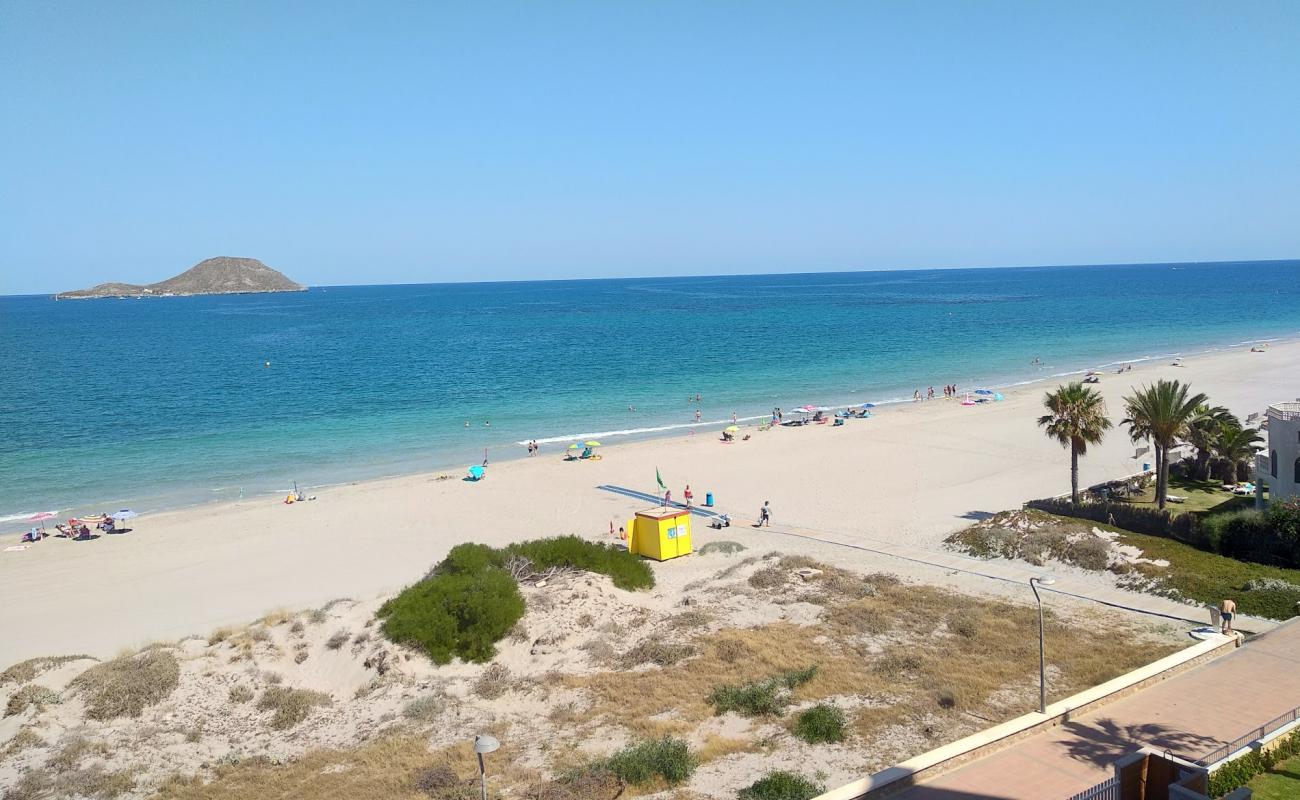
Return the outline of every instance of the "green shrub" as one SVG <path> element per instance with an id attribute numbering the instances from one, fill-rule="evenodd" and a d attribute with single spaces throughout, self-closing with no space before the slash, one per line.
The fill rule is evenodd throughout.
<path id="1" fill-rule="evenodd" d="M 698 763 L 685 741 L 671 736 L 647 740 L 619 751 L 601 765 L 628 784 L 643 784 L 658 776 L 670 785 L 676 785 L 690 778 Z"/>
<path id="2" fill-rule="evenodd" d="M 179 663 L 169 651 L 154 648 L 136 655 L 124 656 L 90 668 L 73 680 L 69 686 L 79 691 L 85 698 L 87 717 L 97 720 L 106 720 L 122 716 L 138 717 L 146 707 L 156 704 L 169 696 L 179 683 Z"/>
<path id="3" fill-rule="evenodd" d="M 750 717 L 782 715 L 790 702 L 792 690 L 810 681 L 816 676 L 818 667 L 812 666 L 805 669 L 790 671 L 777 676 L 739 686 L 725 685 L 716 687 L 707 699 L 708 704 L 713 705 L 718 714 L 733 712 Z"/>
<path id="4" fill-rule="evenodd" d="M 1273 768 L 1276 764 L 1300 753 L 1300 730 L 1280 738 L 1272 749 L 1267 752 L 1252 751 L 1222 765 L 1209 776 L 1209 796 L 1218 798 L 1248 783 L 1252 778 Z"/>
<path id="5" fill-rule="evenodd" d="M 524 613 L 525 605 L 514 579 L 502 569 L 491 568 L 475 573 L 454 572 L 435 575 L 409 587 L 383 605 L 377 614 L 383 621 L 383 632 L 391 641 L 420 648 L 437 664 L 446 664 L 456 656 L 468 661 L 487 662 L 495 655 L 495 643 L 507 634 Z"/>
<path id="6" fill-rule="evenodd" d="M 742 800 L 809 800 L 822 794 L 827 790 L 824 786 L 794 773 L 783 771 L 773 771 L 751 785 L 740 790 L 737 796 Z"/>
<path id="7" fill-rule="evenodd" d="M 574 535 L 516 543 L 500 550 L 472 542 L 458 545 L 422 579 L 382 605 L 377 615 L 383 621 L 382 630 L 390 640 L 422 649 L 435 663 L 444 664 L 457 656 L 467 661 L 487 662 L 496 654 L 495 644 L 512 630 L 526 609 L 515 578 L 507 570 L 507 564 L 525 558 L 530 568 L 540 572 L 556 567 L 577 569 L 609 575 L 616 586 L 628 590 L 651 587 L 655 583 L 648 565 L 622 548 L 586 541 Z"/>
<path id="8" fill-rule="evenodd" d="M 574 535 L 568 535 L 513 544 L 501 551 L 502 558 L 507 559 L 511 556 L 520 556 L 528 559 L 539 572 L 554 567 L 569 567 L 610 576 L 615 586 L 625 590 L 634 590 L 654 587 L 653 573 L 644 561 L 620 546 L 590 542 Z"/>
<path id="9" fill-rule="evenodd" d="M 822 703 L 808 708 L 799 714 L 793 732 L 799 738 L 811 744 L 842 742 L 845 738 L 846 717 L 843 711 L 835 705 Z"/>

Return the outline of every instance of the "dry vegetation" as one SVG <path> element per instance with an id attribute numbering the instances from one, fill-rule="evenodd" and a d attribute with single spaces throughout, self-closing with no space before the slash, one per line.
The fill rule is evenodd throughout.
<path id="1" fill-rule="evenodd" d="M 217 768 L 215 780 L 207 783 L 194 779 L 175 778 L 162 786 L 156 800 L 244 800 L 257 797 L 273 797 L 279 800 L 317 800 L 321 798 L 383 798 L 387 800 L 426 800 L 430 797 L 472 800 L 476 795 L 476 774 L 469 768 L 475 763 L 471 745 L 467 742 L 430 752 L 426 737 L 394 735 L 351 750 L 315 750 L 285 765 L 275 765 L 264 759 L 250 759 Z M 503 747 L 493 757 L 495 785 L 529 785 L 539 779 L 534 771 L 513 766 L 519 754 L 503 739 Z"/>
<path id="2" fill-rule="evenodd" d="M 284 730 L 294 727 L 307 718 L 314 707 L 331 704 L 332 700 L 329 695 L 322 692 L 273 685 L 265 689 L 257 705 L 258 710 L 275 712 L 268 725 L 275 730 Z"/>
<path id="3" fill-rule="evenodd" d="M 85 700 L 87 717 L 96 720 L 105 720 L 123 716 L 138 717 L 145 708 L 163 700 L 177 687 L 179 679 L 179 665 L 172 652 L 159 648 L 151 648 L 138 654 L 124 656 L 88 669 L 71 683 L 73 689 L 79 691 Z"/>
<path id="4" fill-rule="evenodd" d="M 719 555 L 687 563 L 696 569 L 658 599 L 614 589 L 607 578 L 562 577 L 527 595 L 530 612 L 505 639 L 494 663 L 438 666 L 370 634 L 376 602 L 270 614 L 255 623 L 173 646 L 155 646 L 87 669 L 60 693 L 36 683 L 44 668 L 17 670 L 27 680 L 3 695 L 28 718 L 3 752 L 21 762 L 6 797 L 205 800 L 373 797 L 469 800 L 476 796 L 470 734 L 492 732 L 504 745 L 491 759 L 497 793 L 535 800 L 610 800 L 669 789 L 681 798 L 730 797 L 757 778 L 750 769 L 758 756 L 786 763 L 817 748 L 839 777 L 856 776 L 1028 710 L 1036 703 L 1037 617 L 1033 608 L 902 583 L 888 574 L 861 575 L 800 557 Z M 1050 691 L 1058 698 L 1160 657 L 1177 647 L 1119 624 L 1072 626 L 1049 615 Z M 85 699 L 86 718 L 74 719 L 78 704 L 55 704 L 60 694 Z M 717 775 L 742 763 L 743 781 Z M 168 753 L 163 767 L 146 753 Z"/>

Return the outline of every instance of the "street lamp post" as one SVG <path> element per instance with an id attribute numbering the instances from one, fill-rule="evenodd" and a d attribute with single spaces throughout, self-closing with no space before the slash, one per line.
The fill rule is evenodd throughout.
<path id="1" fill-rule="evenodd" d="M 1056 578 L 1040 578 L 1036 574 L 1030 581 L 1030 588 L 1034 590 L 1034 600 L 1039 601 L 1039 714 L 1048 714 L 1048 663 L 1047 648 L 1044 644 L 1043 625 L 1043 599 L 1039 595 L 1039 587 L 1049 587 L 1056 582 Z"/>
<path id="2" fill-rule="evenodd" d="M 488 800 L 487 781 L 485 768 L 484 755 L 496 751 L 500 746 L 500 742 L 490 735 L 476 735 L 474 742 L 474 749 L 478 759 L 480 771 L 482 800 Z"/>

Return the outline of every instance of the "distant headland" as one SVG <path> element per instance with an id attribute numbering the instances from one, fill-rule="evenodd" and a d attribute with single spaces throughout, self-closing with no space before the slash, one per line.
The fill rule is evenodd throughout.
<path id="1" fill-rule="evenodd" d="M 215 257 L 202 261 L 179 275 L 160 282 L 146 285 L 119 283 L 103 283 L 91 288 L 60 293 L 56 295 L 56 299 L 82 299 L 106 297 L 180 296 L 307 291 L 306 287 L 295 282 L 255 258 Z"/>

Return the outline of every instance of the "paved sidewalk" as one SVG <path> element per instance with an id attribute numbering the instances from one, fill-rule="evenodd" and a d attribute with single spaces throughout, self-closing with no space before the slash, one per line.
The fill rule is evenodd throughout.
<path id="1" fill-rule="evenodd" d="M 1231 653 L 1119 700 L 897 795 L 900 800 L 965 800 L 996 798 L 1008 800 L 1063 800 L 1112 776 L 1112 761 L 1137 747 L 1148 746 L 1193 761 L 1300 705 L 1300 625 L 1300 621 L 1280 625 Z"/>

